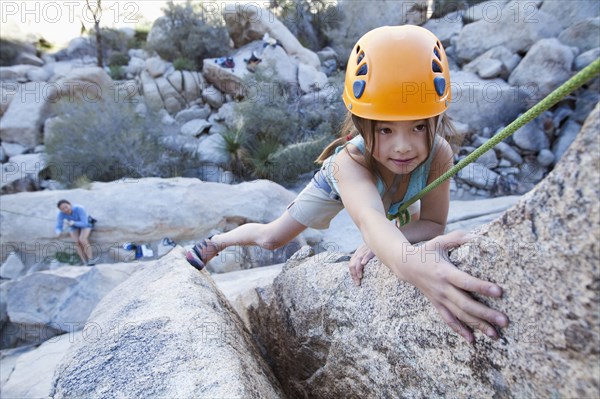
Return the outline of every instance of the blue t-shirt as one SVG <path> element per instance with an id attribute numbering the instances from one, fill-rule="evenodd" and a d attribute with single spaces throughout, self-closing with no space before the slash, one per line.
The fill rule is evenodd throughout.
<path id="1" fill-rule="evenodd" d="M 437 134 L 434 138 L 433 148 L 425 162 L 420 165 L 410 174 L 410 178 L 407 190 L 402 200 L 397 202 L 392 203 L 387 211 L 389 215 L 393 215 L 397 214 L 399 208 L 406 202 L 421 191 L 427 184 L 431 164 L 435 152 L 437 141 Z M 355 145 L 364 155 L 365 151 L 365 144 L 362 135 L 358 135 L 345 144 L 337 147 L 334 154 L 327 159 L 324 163 L 323 168 L 326 172 L 324 175 L 333 192 L 339 196 L 339 191 L 337 185 L 337 180 L 333 177 L 335 173 L 335 166 L 333 166 L 335 156 L 349 143 Z M 385 187 L 383 181 L 378 176 L 376 183 L 379 194 L 383 198 L 385 191 Z"/>
<path id="2" fill-rule="evenodd" d="M 89 223 L 87 214 L 84 208 L 79 205 L 73 204 L 72 207 L 72 212 L 70 215 L 63 212 L 59 210 L 55 230 L 58 235 L 63 231 L 63 224 L 64 220 L 72 221 L 75 223 L 70 227 L 75 228 L 92 228 L 93 226 Z"/>

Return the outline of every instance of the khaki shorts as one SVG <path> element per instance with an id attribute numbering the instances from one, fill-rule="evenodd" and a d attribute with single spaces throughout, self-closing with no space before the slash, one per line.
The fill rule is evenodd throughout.
<path id="1" fill-rule="evenodd" d="M 328 194 L 320 188 L 316 187 L 312 179 L 307 186 L 300 192 L 296 198 L 287 208 L 288 213 L 297 221 L 305 226 L 317 229 L 328 229 L 331 221 L 344 207 L 341 201 L 330 198 Z M 408 206 L 408 210 L 411 215 L 420 212 L 420 200 Z"/>
<path id="2" fill-rule="evenodd" d="M 292 203 L 288 206 L 287 211 L 295 220 L 304 225 L 316 229 L 327 229 L 331 221 L 344 207 L 341 201 L 330 198 L 328 194 L 323 190 L 316 187 L 312 179 L 308 184 Z"/>

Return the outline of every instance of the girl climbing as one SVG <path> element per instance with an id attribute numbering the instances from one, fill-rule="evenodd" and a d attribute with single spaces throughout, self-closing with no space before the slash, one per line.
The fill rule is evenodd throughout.
<path id="1" fill-rule="evenodd" d="M 443 235 L 449 207 L 449 183 L 445 182 L 422 198 L 420 206 L 409 208 L 412 216 L 409 223 L 399 228 L 388 220 L 407 216 L 398 214 L 399 207 L 428 184 L 452 167 L 452 149 L 443 136 L 451 127 L 444 113 L 450 102 L 450 77 L 448 63 L 443 47 L 435 35 L 421 27 L 406 25 L 374 29 L 363 36 L 353 48 L 347 65 L 343 101 L 349 111 L 340 138 L 331 143 L 316 160 L 323 165 L 308 185 L 288 207 L 282 216 L 268 224 L 248 223 L 228 232 L 215 235 L 195 245 L 186 255 L 188 262 L 200 270 L 220 251 L 232 245 L 257 245 L 271 249 L 283 246 L 307 228 L 325 229 L 336 214 L 345 207 L 362 234 L 365 243 L 353 255 L 350 262 L 350 274 L 356 285 L 360 285 L 364 266 L 375 254 L 400 279 L 416 286 L 427 296 L 447 324 L 469 342 L 474 341 L 471 328 L 478 329 L 490 337 L 497 338 L 495 326 L 506 327 L 509 321 L 505 315 L 473 299 L 469 292 L 500 298 L 502 291 L 499 286 L 476 278 L 457 269 L 446 260 L 447 250 L 468 241 L 466 235 L 458 232 Z M 421 247 L 411 244 L 426 241 Z"/>

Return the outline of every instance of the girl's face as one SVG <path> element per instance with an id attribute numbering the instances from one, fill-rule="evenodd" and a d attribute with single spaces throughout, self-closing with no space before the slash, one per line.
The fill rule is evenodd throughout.
<path id="1" fill-rule="evenodd" d="M 428 132 L 426 120 L 418 120 L 416 121 L 398 121 L 388 122 L 380 121 L 375 123 L 375 144 L 373 150 L 373 156 L 378 163 L 382 167 L 382 171 L 388 170 L 394 174 L 409 174 L 420 164 L 428 158 L 428 142 L 427 138 Z"/>
<path id="2" fill-rule="evenodd" d="M 72 208 L 70 204 L 66 203 L 62 203 L 59 208 L 63 213 L 67 214 L 71 214 L 72 210 Z"/>

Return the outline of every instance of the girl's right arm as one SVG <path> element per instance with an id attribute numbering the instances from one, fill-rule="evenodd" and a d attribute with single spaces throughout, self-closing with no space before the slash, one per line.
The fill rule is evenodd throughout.
<path id="1" fill-rule="evenodd" d="M 451 328 L 471 343 L 475 337 L 467 326 L 478 329 L 492 337 L 497 337 L 493 324 L 503 327 L 507 326 L 508 320 L 505 315 L 482 304 L 471 297 L 468 292 L 475 292 L 487 296 L 500 297 L 502 292 L 499 286 L 476 278 L 459 270 L 445 258 L 445 253 L 450 247 L 460 245 L 466 241 L 466 237 L 460 233 L 453 233 L 435 238 L 418 247 L 412 246 L 403 234 L 387 219 L 382 201 L 376 188 L 373 177 L 367 169 L 352 159 L 346 151 L 341 151 L 336 158 L 337 167 L 336 178 L 342 200 L 348 212 L 361 232 L 364 242 L 397 277 L 416 286 L 428 297 L 443 319 Z"/>

